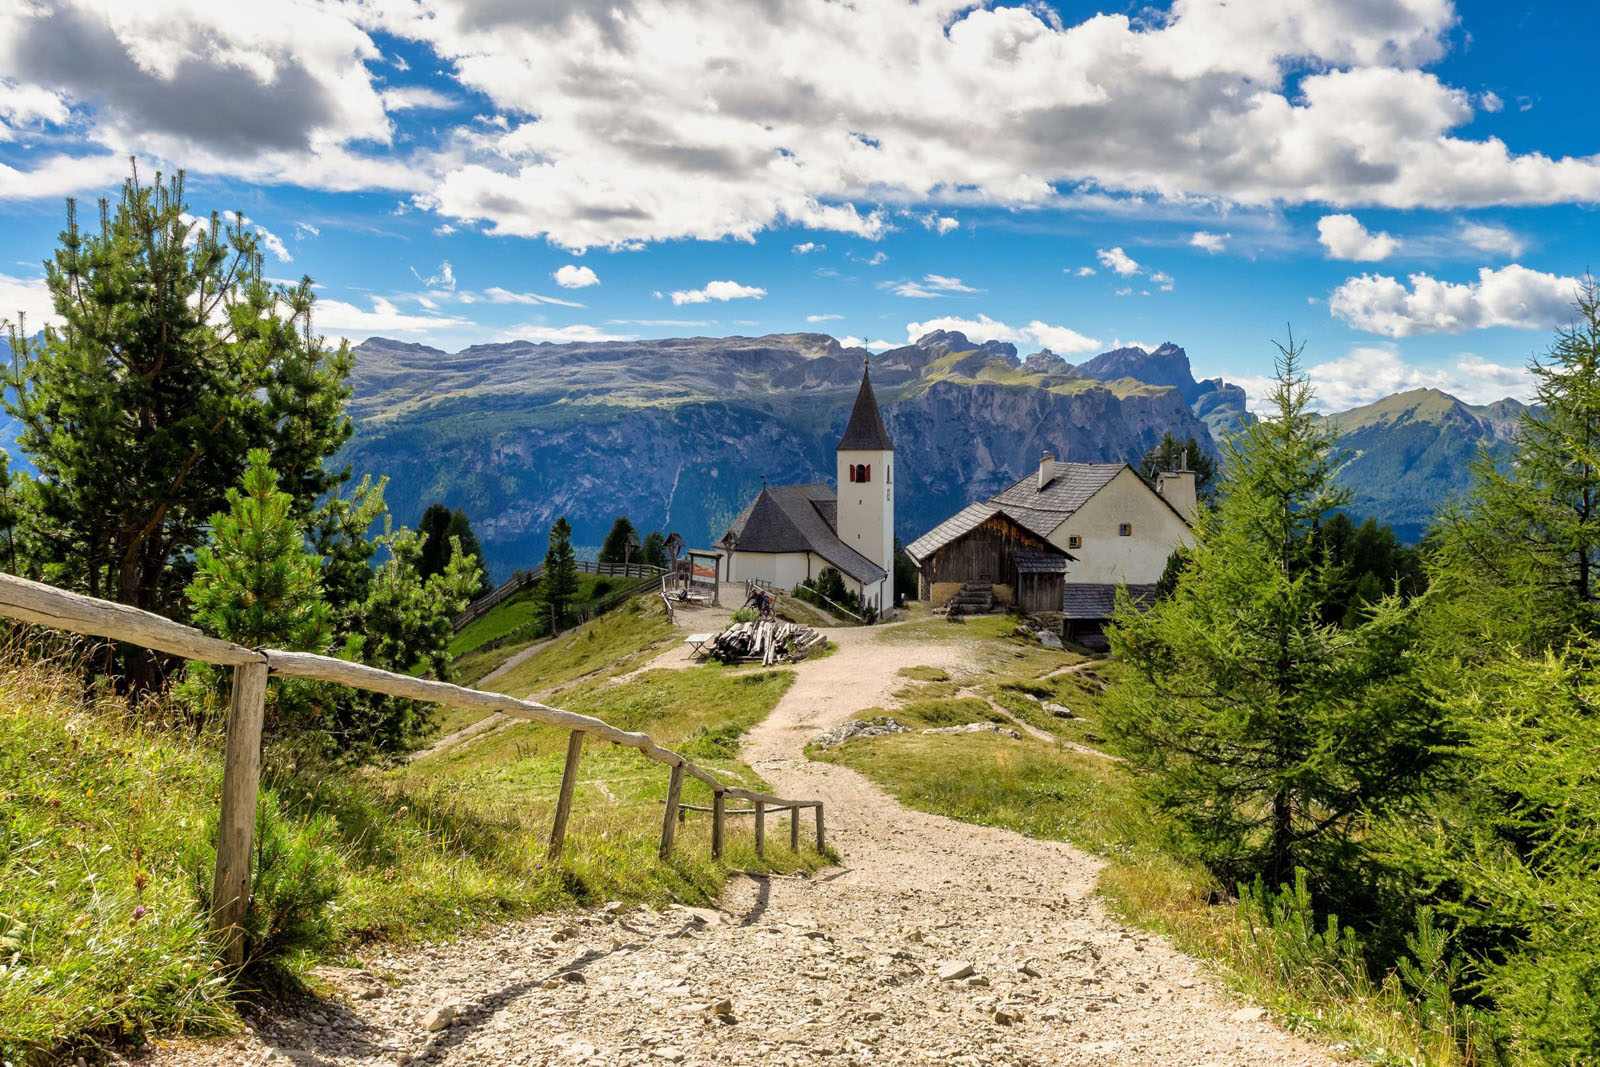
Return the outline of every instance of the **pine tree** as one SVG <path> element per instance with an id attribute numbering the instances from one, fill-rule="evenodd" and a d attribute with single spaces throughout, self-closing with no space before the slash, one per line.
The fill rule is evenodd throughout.
<path id="1" fill-rule="evenodd" d="M 1216 472 L 1216 461 L 1202 449 L 1197 439 L 1192 435 L 1180 440 L 1169 430 L 1165 431 L 1159 444 L 1144 455 L 1139 468 L 1145 479 L 1153 484 L 1157 473 L 1185 468 L 1194 472 L 1197 495 L 1202 499 L 1210 498 Z"/>
<path id="2" fill-rule="evenodd" d="M 659 531 L 653 531 L 646 536 L 640 555 L 641 562 L 653 567 L 666 568 L 670 562 L 666 545 L 666 537 Z"/>
<path id="3" fill-rule="evenodd" d="M 1159 808 L 1171 816 L 1203 858 L 1227 878 L 1264 875 L 1275 883 L 1288 883 L 1298 865 L 1324 877 L 1349 865 L 1358 850 L 1356 830 L 1371 809 L 1410 795 L 1428 765 L 1432 723 L 1412 681 L 1413 608 L 1385 598 L 1357 625 L 1343 630 L 1322 620 L 1338 572 L 1318 546 L 1317 527 L 1346 497 L 1332 485 L 1341 454 L 1310 411 L 1311 395 L 1292 343 L 1280 351 L 1271 415 L 1244 429 L 1227 443 L 1219 505 L 1200 517 L 1195 543 L 1168 596 L 1143 614 L 1125 602 L 1119 608 L 1111 645 L 1128 665 L 1126 680 L 1108 693 L 1107 729 Z"/>
<path id="4" fill-rule="evenodd" d="M 619 516 L 615 520 L 603 542 L 598 558 L 601 563 L 620 565 L 631 561 L 630 551 L 637 549 L 639 544 L 637 532 L 631 521 L 625 516 Z"/>
<path id="5" fill-rule="evenodd" d="M 208 224 L 188 221 L 181 177 L 143 186 L 134 174 L 115 205 L 101 201 L 97 229 L 81 230 L 74 202 L 46 279 L 61 326 L 47 328 L 38 343 L 12 329 L 13 365 L 5 375 L 6 408 L 20 426 L 18 445 L 40 473 L 29 488 L 28 537 L 47 581 L 180 618 L 196 550 L 206 538 L 209 518 L 223 509 L 252 449 L 266 448 L 297 519 L 309 515 L 319 497 L 349 474 L 324 467 L 351 432 L 344 410 L 351 359 L 345 346 L 329 351 L 311 335 L 312 294 L 309 278 L 292 287 L 274 286 L 265 276 L 255 234 L 212 216 Z M 165 661 L 156 654 L 129 648 L 122 651 L 124 681 L 136 689 L 159 685 Z"/>
<path id="6" fill-rule="evenodd" d="M 543 616 L 555 630 L 559 630 L 567 620 L 569 610 L 578 590 L 577 567 L 571 544 L 571 527 L 564 515 L 552 526 L 549 537 L 549 547 L 544 562 L 544 571 L 537 588 L 537 598 Z"/>
<path id="7" fill-rule="evenodd" d="M 196 551 L 196 575 L 187 588 L 194 618 L 205 631 L 249 647 L 273 647 L 303 651 L 324 651 L 332 635 L 329 610 L 321 594 L 319 557 L 307 546 L 303 531 L 293 516 L 293 497 L 280 489 L 266 449 L 251 450 L 241 487 L 227 493 L 228 510 L 212 517 L 213 540 Z"/>
<path id="8" fill-rule="evenodd" d="M 204 631 L 250 647 L 266 647 L 326 653 L 332 638 L 331 614 L 322 595 L 319 557 L 308 547 L 302 528 L 293 515 L 294 497 L 278 488 L 278 479 L 265 448 L 250 451 L 241 487 L 227 491 L 228 510 L 212 517 L 212 541 L 196 550 L 195 574 L 187 589 L 194 620 Z M 210 665 L 195 663 L 179 688 L 179 698 L 202 718 L 221 715 L 226 705 L 226 673 Z M 317 688 L 300 682 L 276 682 L 271 703 L 274 727 L 307 715 L 309 696 Z M 303 728 L 303 720 L 291 724 Z"/>

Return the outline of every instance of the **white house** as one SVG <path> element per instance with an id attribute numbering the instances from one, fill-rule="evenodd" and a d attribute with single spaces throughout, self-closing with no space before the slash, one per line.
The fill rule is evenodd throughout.
<path id="1" fill-rule="evenodd" d="M 894 451 L 872 390 L 866 369 L 847 427 L 836 449 L 836 492 L 823 483 L 765 488 L 741 512 L 717 544 L 728 553 L 727 580 L 759 579 L 787 589 L 831 566 L 840 573 L 847 586 L 882 611 L 893 604 L 894 499 L 893 494 Z"/>
<path id="2" fill-rule="evenodd" d="M 1047 451 L 1034 472 L 984 502 L 974 504 L 907 547 L 921 572 L 919 596 L 939 608 L 966 585 L 989 584 L 1017 569 L 1004 560 L 996 564 L 981 554 L 947 551 L 978 520 L 992 522 L 991 516 L 1000 515 L 1020 529 L 1044 540 L 1067 556 L 1062 612 L 1069 637 L 1093 636 L 1112 613 L 1117 588 L 1124 584 L 1136 599 L 1151 596 L 1173 550 L 1194 540 L 1190 525 L 1197 506 L 1194 472 L 1185 470 L 1161 472 L 1154 489 L 1126 463 L 1075 463 L 1058 461 Z M 994 587 L 995 602 L 1010 603 L 1017 591 Z M 995 543 L 1026 549 L 1025 537 L 1011 536 Z M 994 573 L 968 573 L 970 558 Z"/>

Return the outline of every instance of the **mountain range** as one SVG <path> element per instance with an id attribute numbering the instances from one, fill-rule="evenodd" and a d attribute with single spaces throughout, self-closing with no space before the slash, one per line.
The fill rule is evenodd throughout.
<path id="1" fill-rule="evenodd" d="M 679 530 L 691 544 L 709 544 L 762 485 L 834 480 L 834 451 L 869 354 L 821 333 L 570 344 L 518 342 L 475 346 L 455 353 L 375 336 L 357 347 L 352 407 L 357 429 L 344 457 L 361 473 L 388 474 L 391 509 L 405 521 L 436 499 L 468 511 L 497 575 L 542 559 L 550 522 L 565 514 L 580 545 L 598 545 L 615 516 L 627 513 L 641 529 Z M 912 344 L 870 356 L 870 373 L 897 455 L 897 529 L 908 542 L 970 501 L 993 494 L 1034 468 L 1042 450 L 1082 461 L 1138 461 L 1169 430 L 1214 452 L 1219 438 L 1247 418 L 1245 390 L 1220 379 L 1196 380 L 1181 346 L 1121 347 L 1075 365 L 1046 349 L 1020 357 L 1014 345 L 937 330 Z M 1464 481 L 1467 461 L 1481 445 L 1504 446 L 1522 406 L 1513 401 L 1475 408 L 1442 393 L 1418 390 L 1330 417 L 1344 432 L 1351 459 L 1342 476 L 1355 493 L 1353 513 L 1378 515 L 1410 540 L 1420 536 L 1435 504 Z"/>
<path id="2" fill-rule="evenodd" d="M 597 547 L 616 515 L 628 514 L 641 529 L 677 530 L 696 546 L 712 542 L 761 485 L 834 480 L 834 451 L 870 353 L 823 334 L 803 334 L 568 344 L 517 342 L 475 346 L 456 353 L 374 336 L 356 347 L 351 408 L 356 431 L 340 457 L 361 474 L 389 476 L 388 500 L 398 523 L 412 524 L 435 499 L 467 510 L 497 578 L 542 559 L 551 522 L 565 514 L 579 546 Z M 1074 365 L 1046 348 L 1020 357 L 1014 345 L 938 330 L 909 345 L 870 356 L 870 372 L 898 458 L 897 529 L 907 543 L 970 501 L 990 496 L 1034 468 L 1042 450 L 1081 461 L 1138 461 L 1169 430 L 1214 452 L 1221 438 L 1248 418 L 1244 389 L 1217 378 L 1196 381 L 1183 347 L 1121 347 Z M 1414 390 L 1328 417 L 1349 456 L 1340 479 L 1354 494 L 1351 513 L 1390 522 L 1407 541 L 1421 538 L 1436 507 L 1469 483 L 1469 464 L 1477 451 L 1504 452 L 1526 407 L 1513 399 L 1473 406 L 1438 390 Z M 12 419 L 0 417 L 0 445 L 22 469 L 31 468 L 15 447 Z"/>

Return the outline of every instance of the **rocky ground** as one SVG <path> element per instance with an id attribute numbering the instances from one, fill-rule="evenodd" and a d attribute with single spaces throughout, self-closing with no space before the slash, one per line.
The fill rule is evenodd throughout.
<path id="1" fill-rule="evenodd" d="M 909 811 L 853 771 L 805 759 L 804 743 L 857 710 L 885 702 L 899 664 L 960 667 L 965 650 L 948 644 L 881 646 L 874 630 L 840 630 L 836 655 L 798 666 L 799 678 L 769 719 L 747 738 L 746 754 L 782 795 L 824 798 L 830 839 L 844 865 L 812 877 L 735 878 L 718 909 L 606 910 L 509 924 L 455 943 L 373 953 L 362 970 L 324 972 L 346 995 L 267 1022 L 243 1039 L 165 1049 L 153 1056 L 155 1067 L 190 1067 L 268 1061 L 308 1064 L 754 1064 L 1153 1065 L 1321 1065 L 1332 1061 L 1325 1049 L 1273 1027 L 1260 1008 L 1231 1001 L 1197 963 L 1158 938 L 1117 923 L 1092 894 L 1098 861 L 1070 847 Z M 769 833 L 788 831 L 782 816 Z"/>

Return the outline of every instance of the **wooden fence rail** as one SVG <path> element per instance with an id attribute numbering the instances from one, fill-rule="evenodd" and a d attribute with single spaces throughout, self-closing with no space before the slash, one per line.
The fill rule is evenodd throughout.
<path id="1" fill-rule="evenodd" d="M 500 713 L 572 731 L 549 846 L 551 858 L 560 855 L 585 736 L 629 747 L 671 768 L 659 855 L 669 859 L 673 847 L 681 787 L 686 774 L 708 785 L 714 796 L 713 856 L 722 856 L 725 797 L 748 801 L 754 806 L 758 854 L 764 850 L 764 810 L 788 809 L 795 821 L 801 808 L 815 808 L 818 852 L 824 850 L 822 801 L 785 799 L 724 783 L 707 770 L 655 742 L 647 733 L 620 730 L 600 719 L 501 694 L 391 672 L 314 653 L 242 647 L 155 614 L 0 573 L 0 616 L 80 634 L 125 642 L 187 659 L 235 668 L 226 744 L 211 921 L 212 931 L 232 964 L 242 963 L 241 925 L 248 907 L 266 685 L 269 676 L 303 678 L 467 710 Z"/>

